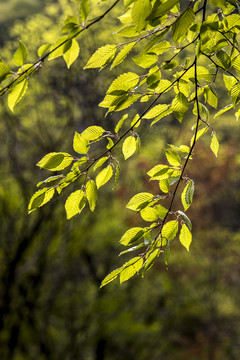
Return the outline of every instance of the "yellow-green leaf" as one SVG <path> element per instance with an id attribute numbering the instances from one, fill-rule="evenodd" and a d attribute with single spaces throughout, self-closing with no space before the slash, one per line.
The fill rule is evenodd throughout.
<path id="1" fill-rule="evenodd" d="M 12 112 L 15 106 L 21 99 L 24 95 L 26 91 L 28 86 L 28 82 L 27 79 L 24 79 L 24 80 L 16 84 L 11 90 L 11 91 L 8 96 L 8 106 Z"/>
<path id="2" fill-rule="evenodd" d="M 56 153 L 58 152 L 54 152 L 46 155 L 37 163 L 37 166 L 52 171 L 56 171 L 64 169 L 69 166 L 72 162 L 73 161 L 73 157 L 70 154 L 62 152 Z"/>
<path id="3" fill-rule="evenodd" d="M 70 45 L 67 51 L 65 53 L 64 51 L 63 57 L 66 63 L 69 69 L 72 64 L 77 58 L 79 54 L 80 49 L 78 43 L 75 39 L 71 39 L 73 40 L 70 40 Z"/>
<path id="4" fill-rule="evenodd" d="M 122 150 L 125 160 L 132 156 L 136 151 L 137 148 L 136 143 L 136 138 L 134 136 L 130 136 L 125 139 L 125 140 L 122 147 Z"/>
<path id="5" fill-rule="evenodd" d="M 27 47 L 26 46 L 23 42 L 19 40 L 19 45 L 17 50 L 16 51 L 13 56 L 13 60 L 16 66 L 22 66 L 24 63 L 27 57 L 28 53 Z"/>
<path id="6" fill-rule="evenodd" d="M 28 213 L 30 213 L 50 201 L 54 194 L 55 190 L 54 188 L 43 188 L 35 193 L 32 197 L 29 203 L 28 208 Z"/>
<path id="7" fill-rule="evenodd" d="M 96 180 L 96 184 L 98 189 L 102 186 L 109 181 L 113 174 L 113 170 L 111 165 L 109 165 L 105 168 L 97 175 Z"/>
<path id="8" fill-rule="evenodd" d="M 121 237 L 120 242 L 123 245 L 127 246 L 142 238 L 144 236 L 145 232 L 143 228 L 139 227 L 133 227 L 125 232 L 123 236 Z"/>
<path id="9" fill-rule="evenodd" d="M 189 251 L 189 248 L 192 241 L 192 235 L 189 229 L 186 224 L 183 224 L 180 232 L 179 239 L 182 245 Z"/>
<path id="10" fill-rule="evenodd" d="M 105 131 L 102 127 L 98 126 L 90 126 L 84 130 L 81 134 L 82 137 L 89 141 L 92 141 L 98 139 Z"/>
<path id="11" fill-rule="evenodd" d="M 89 205 L 91 211 L 94 211 L 96 204 L 96 203 L 98 196 L 97 188 L 94 180 L 91 180 L 87 182 L 86 187 L 86 195 Z"/>
<path id="12" fill-rule="evenodd" d="M 106 45 L 102 47 L 101 47 L 97 50 L 94 53 L 90 58 L 84 68 L 84 69 L 91 68 L 101 68 L 108 64 L 114 57 L 117 49 L 118 48 L 114 45 Z"/>
<path id="13" fill-rule="evenodd" d="M 212 136 L 210 147 L 213 152 L 217 158 L 219 147 L 219 143 L 216 135 L 215 132 Z"/>
<path id="14" fill-rule="evenodd" d="M 144 192 L 136 194 L 132 197 L 126 206 L 126 208 L 130 209 L 134 211 L 139 211 L 146 207 L 153 199 L 153 195 L 150 193 Z"/>
<path id="15" fill-rule="evenodd" d="M 139 257 L 135 257 L 132 259 L 123 265 L 124 266 L 120 274 L 120 283 L 122 283 L 125 281 L 126 281 L 137 273 L 141 268 L 143 264 L 143 258 Z"/>
<path id="16" fill-rule="evenodd" d="M 73 147 L 74 151 L 75 151 L 80 154 L 87 154 L 87 153 L 89 149 L 89 141 L 80 134 L 76 132 L 75 133 L 73 141 Z"/>
<path id="17" fill-rule="evenodd" d="M 86 201 L 84 193 L 82 190 L 78 190 L 70 194 L 65 203 L 65 207 L 67 218 L 68 219 L 72 218 L 72 217 L 81 212 L 84 207 L 86 203 Z"/>

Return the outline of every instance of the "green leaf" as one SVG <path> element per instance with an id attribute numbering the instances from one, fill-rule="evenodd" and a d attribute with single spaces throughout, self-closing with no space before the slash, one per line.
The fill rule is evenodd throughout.
<path id="1" fill-rule="evenodd" d="M 188 251 L 189 251 L 189 247 L 192 241 L 192 235 L 189 229 L 186 224 L 183 224 L 180 232 L 179 239 L 181 243 L 187 250 Z"/>
<path id="2" fill-rule="evenodd" d="M 166 165 L 157 165 L 152 168 L 152 169 L 147 172 L 147 175 L 151 177 L 151 180 L 159 180 L 164 179 L 169 177 L 169 175 L 167 173 L 169 169 L 170 168 Z"/>
<path id="3" fill-rule="evenodd" d="M 134 24 L 139 32 L 146 28 L 147 22 L 146 18 L 150 15 L 152 8 L 150 0 L 142 0 L 140 1 L 135 1 L 135 2 L 132 9 L 132 19 L 134 23 Z"/>
<path id="4" fill-rule="evenodd" d="M 0 82 L 4 80 L 8 74 L 12 73 L 11 72 L 10 68 L 4 63 L 2 62 L 0 62 Z"/>
<path id="5" fill-rule="evenodd" d="M 216 55 L 220 62 L 220 63 L 225 70 L 229 69 L 231 66 L 231 60 L 228 54 L 227 53 L 224 49 L 220 49 L 222 50 L 217 51 Z"/>
<path id="6" fill-rule="evenodd" d="M 159 187 L 162 192 L 167 193 L 169 192 L 169 185 L 170 187 L 169 182 L 167 179 L 163 179 L 159 181 Z"/>
<path id="7" fill-rule="evenodd" d="M 142 116 L 144 117 L 142 118 L 151 119 L 158 116 L 168 109 L 169 107 L 169 105 L 164 104 L 161 104 L 157 105 L 151 109 L 146 113 L 146 115 Z"/>
<path id="8" fill-rule="evenodd" d="M 80 154 L 87 154 L 87 153 L 89 149 L 89 141 L 84 137 L 80 134 L 76 132 L 75 133 L 73 141 L 73 147 L 74 151 Z"/>
<path id="9" fill-rule="evenodd" d="M 163 226 L 161 234 L 162 237 L 161 242 L 162 246 L 166 245 L 167 241 L 170 241 L 174 239 L 175 238 L 178 231 L 178 221 L 176 220 L 172 220 L 170 221 L 169 221 Z"/>
<path id="10" fill-rule="evenodd" d="M 118 54 L 114 60 L 111 66 L 111 70 L 112 69 L 121 63 L 126 57 L 130 52 L 132 49 L 136 44 L 136 42 L 132 42 L 134 43 L 130 43 L 124 46 Z"/>
<path id="11" fill-rule="evenodd" d="M 92 141 L 97 139 L 102 136 L 102 135 L 105 131 L 102 127 L 98 126 L 90 126 L 84 130 L 81 134 L 82 137 L 89 141 Z"/>
<path id="12" fill-rule="evenodd" d="M 77 214 L 78 214 L 82 211 L 85 206 L 86 202 L 86 200 L 84 192 L 82 190 L 78 190 L 70 194 L 65 203 L 65 207 L 67 218 L 68 220 Z"/>
<path id="13" fill-rule="evenodd" d="M 221 109 L 215 114 L 214 118 L 215 118 L 220 115 L 233 108 L 235 106 L 232 104 L 230 104 Z"/>
<path id="14" fill-rule="evenodd" d="M 159 249 L 155 249 L 154 251 L 149 254 L 146 260 L 144 266 L 145 264 L 145 271 L 149 270 L 152 266 L 155 260 L 159 255 L 160 254 L 160 250 Z"/>
<path id="15" fill-rule="evenodd" d="M 128 117 L 128 114 L 127 114 L 123 115 L 123 116 L 118 122 L 115 128 L 115 132 L 118 133 L 122 126 L 124 122 Z"/>
<path id="16" fill-rule="evenodd" d="M 45 44 L 41 45 L 38 49 L 38 56 L 41 57 L 51 48 L 51 44 Z"/>
<path id="17" fill-rule="evenodd" d="M 91 211 L 93 212 L 95 208 L 97 199 L 98 198 L 98 194 L 96 185 L 94 180 L 89 180 L 86 185 L 86 195 L 89 205 Z"/>
<path id="18" fill-rule="evenodd" d="M 239 102 L 240 98 L 240 81 L 236 83 L 232 88 L 230 92 L 232 99 L 233 104 L 234 106 Z"/>
<path id="19" fill-rule="evenodd" d="M 81 0 L 80 7 L 80 18 L 83 23 L 87 18 L 89 13 L 90 7 L 89 0 Z"/>
<path id="20" fill-rule="evenodd" d="M 122 270 L 122 268 L 121 268 L 113 270 L 110 274 L 109 274 L 105 277 L 101 283 L 100 289 L 101 288 L 111 282 L 116 279 Z"/>
<path id="21" fill-rule="evenodd" d="M 37 187 L 41 186 L 43 184 L 47 183 L 52 182 L 61 178 L 63 178 L 63 177 L 62 173 L 61 175 L 52 176 L 47 178 L 47 179 L 44 180 L 39 182 L 37 185 Z"/>
<path id="22" fill-rule="evenodd" d="M 42 206 L 51 200 L 54 194 L 55 190 L 54 188 L 43 188 L 35 193 L 32 197 L 29 203 L 28 208 L 28 213 L 30 213 L 38 208 Z"/>
<path id="23" fill-rule="evenodd" d="M 18 48 L 14 54 L 13 56 L 13 60 L 16 66 L 22 66 L 27 58 L 28 52 L 26 45 L 20 40 L 19 39 L 19 44 Z"/>
<path id="24" fill-rule="evenodd" d="M 177 212 L 181 217 L 191 232 L 192 228 L 192 224 L 191 221 L 185 213 L 179 210 Z"/>
<path id="25" fill-rule="evenodd" d="M 159 219 L 158 213 L 156 209 L 152 207 L 148 206 L 141 211 L 141 216 L 143 219 L 143 220 L 152 222 L 157 220 L 158 219 Z"/>
<path id="26" fill-rule="evenodd" d="M 114 57 L 117 49 L 116 45 L 106 45 L 102 47 L 101 47 L 97 50 L 94 53 L 90 58 L 84 68 L 84 69 L 91 68 L 102 68 L 108 64 Z"/>
<path id="27" fill-rule="evenodd" d="M 229 89 L 229 92 L 232 88 L 237 82 L 237 81 L 233 76 L 229 76 L 225 74 L 223 74 L 223 77 L 224 83 L 228 91 Z"/>
<path id="28" fill-rule="evenodd" d="M 56 153 L 58 152 L 53 152 L 44 156 L 36 165 L 40 167 L 51 171 L 56 171 L 64 169 L 69 166 L 72 162 L 73 161 L 73 157 L 70 154 L 62 152 Z"/>
<path id="29" fill-rule="evenodd" d="M 94 171 L 105 163 L 109 158 L 106 156 L 107 157 L 103 157 L 99 159 L 96 163 L 94 167 Z"/>
<path id="30" fill-rule="evenodd" d="M 153 200 L 153 195 L 150 193 L 144 192 L 136 194 L 132 197 L 126 206 L 126 208 L 130 209 L 134 211 L 139 211 L 143 209 Z"/>
<path id="31" fill-rule="evenodd" d="M 156 54 L 152 53 L 147 53 L 145 54 L 141 54 L 136 57 L 132 58 L 133 61 L 139 66 L 143 68 L 148 68 L 155 64 L 158 60 L 158 58 Z"/>
<path id="32" fill-rule="evenodd" d="M 123 143 L 122 150 L 124 157 L 125 160 L 132 156 L 136 151 L 137 148 L 136 143 L 136 138 L 134 136 L 130 136 L 126 138 Z"/>
<path id="33" fill-rule="evenodd" d="M 143 237 L 146 231 L 143 228 L 139 227 L 133 227 L 125 232 L 121 238 L 120 241 L 121 244 L 127 246 L 132 244 Z"/>
<path id="34" fill-rule="evenodd" d="M 181 164 L 181 160 L 179 156 L 175 151 L 171 150 L 165 150 L 165 154 L 168 161 L 170 165 L 171 165 L 175 167 L 179 167 Z"/>
<path id="35" fill-rule="evenodd" d="M 179 42 L 183 41 L 189 29 L 193 23 L 195 19 L 195 14 L 191 7 L 188 7 L 173 24 L 172 27 L 172 36 L 175 42 Z"/>
<path id="36" fill-rule="evenodd" d="M 96 180 L 96 184 L 98 189 L 102 186 L 109 181 L 113 174 L 113 170 L 111 165 L 109 165 L 105 168 L 97 175 Z"/>
<path id="37" fill-rule="evenodd" d="M 180 92 L 176 95 L 176 96 L 172 102 L 172 107 L 174 116 L 176 117 L 179 122 L 182 122 L 184 116 L 187 111 L 189 106 L 188 101 L 184 94 Z"/>
<path id="38" fill-rule="evenodd" d="M 80 49 L 78 43 L 75 39 L 73 39 L 68 41 L 70 41 L 70 44 L 67 51 L 65 53 L 64 51 L 63 57 L 69 69 L 72 64 L 77 58 L 79 54 Z"/>
<path id="39" fill-rule="evenodd" d="M 219 147 L 219 143 L 215 133 L 213 133 L 210 146 L 211 149 L 217 158 Z"/>
<path id="40" fill-rule="evenodd" d="M 167 209 L 161 205 L 159 204 L 154 207 L 154 208 L 157 212 L 158 218 L 163 219 L 164 219 L 167 213 L 168 213 L 168 209 Z"/>
<path id="41" fill-rule="evenodd" d="M 183 206 L 185 211 L 189 208 L 191 204 L 193 199 L 194 189 L 194 184 L 193 180 L 190 180 L 186 186 L 185 186 L 184 190 L 181 195 L 181 198 Z"/>
<path id="42" fill-rule="evenodd" d="M 124 27 L 123 28 L 116 32 L 116 34 L 124 37 L 134 37 L 138 35 L 138 32 L 135 26 L 133 25 L 129 25 Z"/>
<path id="43" fill-rule="evenodd" d="M 8 96 L 8 105 L 11 111 L 13 111 L 14 108 L 17 103 L 19 102 L 26 92 L 28 86 L 28 82 L 27 79 L 24 79 L 24 80 L 16 84 L 11 90 L 11 91 Z"/>
<path id="44" fill-rule="evenodd" d="M 131 260 L 124 264 L 124 266 L 120 274 L 120 284 L 121 284 L 125 281 L 126 281 L 137 273 L 141 268 L 143 264 L 143 258 L 141 257 L 135 257 L 131 259 Z"/>
<path id="45" fill-rule="evenodd" d="M 59 39 L 52 45 L 51 44 L 50 51 L 51 53 L 49 54 L 48 59 L 49 61 L 61 56 L 62 56 L 67 49 L 65 46 L 67 42 L 69 44 L 68 36 L 66 35 L 64 36 L 63 36 Z"/>
<path id="46" fill-rule="evenodd" d="M 218 104 L 218 97 L 216 92 L 213 88 L 213 87 L 209 85 L 210 86 L 205 87 L 204 89 L 204 93 L 205 99 L 210 105 L 216 109 Z"/>
<path id="47" fill-rule="evenodd" d="M 154 21 L 154 20 L 163 16 L 169 12 L 176 4 L 180 2 L 180 0 L 169 0 L 163 3 L 163 1 L 161 0 L 157 0 L 154 5 L 151 15 L 148 17 L 151 19 Z"/>

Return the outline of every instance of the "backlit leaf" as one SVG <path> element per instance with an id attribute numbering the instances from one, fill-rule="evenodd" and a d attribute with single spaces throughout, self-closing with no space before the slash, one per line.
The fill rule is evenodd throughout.
<path id="1" fill-rule="evenodd" d="M 28 82 L 27 79 L 24 79 L 24 80 L 16 84 L 11 90 L 11 91 L 8 96 L 8 105 L 11 111 L 13 111 L 14 108 L 17 103 L 19 102 L 26 92 L 28 86 Z"/>
<path id="2" fill-rule="evenodd" d="M 136 143 L 136 138 L 134 136 L 130 136 L 126 138 L 123 143 L 122 150 L 125 160 L 127 159 L 135 153 L 137 148 Z"/>
<path id="3" fill-rule="evenodd" d="M 105 168 L 97 175 L 96 180 L 96 184 L 98 189 L 102 186 L 109 181 L 113 174 L 113 170 L 111 165 L 109 165 Z"/>
<path id="4" fill-rule="evenodd" d="M 73 147 L 74 151 L 80 154 L 87 154 L 87 153 L 89 149 L 89 141 L 84 137 L 80 134 L 76 132 L 75 131 L 73 142 Z"/>
<path id="5" fill-rule="evenodd" d="M 215 133 L 213 133 L 210 146 L 211 149 L 217 158 L 217 156 L 219 148 L 219 143 Z"/>
<path id="6" fill-rule="evenodd" d="M 183 224 L 180 232 L 179 239 L 181 243 L 187 250 L 188 251 L 189 251 L 189 247 L 192 241 L 192 235 L 189 229 L 186 224 Z"/>
<path id="7" fill-rule="evenodd" d="M 126 281 L 137 273 L 141 268 L 143 264 L 143 258 L 139 257 L 135 257 L 132 259 L 123 265 L 124 266 L 120 274 L 120 284 Z"/>
<path id="8" fill-rule="evenodd" d="M 105 131 L 102 127 L 98 126 L 90 126 L 84 130 L 81 134 L 82 137 L 89 141 L 95 140 L 102 136 L 102 135 Z"/>
<path id="9" fill-rule="evenodd" d="M 43 188 L 35 193 L 32 197 L 29 203 L 28 208 L 28 213 L 30 213 L 38 208 L 42 206 L 51 200 L 54 194 L 55 190 L 54 188 Z"/>
<path id="10" fill-rule="evenodd" d="M 84 68 L 84 69 L 91 68 L 102 68 L 106 65 L 114 58 L 117 48 L 115 45 L 106 45 L 102 47 L 101 47 L 97 50 L 94 53 L 90 58 Z"/>
<path id="11" fill-rule="evenodd" d="M 67 218 L 68 220 L 77 214 L 79 214 L 85 206 L 86 202 L 86 199 L 83 191 L 82 190 L 78 190 L 70 194 L 65 203 L 65 207 Z"/>
<path id="12" fill-rule="evenodd" d="M 144 192 L 136 194 L 132 197 L 126 206 L 126 208 L 130 209 L 134 211 L 139 211 L 146 207 L 153 199 L 153 195 L 150 193 Z"/>
<path id="13" fill-rule="evenodd" d="M 73 161 L 73 157 L 69 154 L 68 153 L 64 153 L 58 152 L 60 153 L 55 152 L 45 155 L 36 165 L 47 170 L 54 171 L 56 171 L 64 169 L 69 166 L 72 162 Z"/>
<path id="14" fill-rule="evenodd" d="M 70 40 L 71 44 L 66 52 L 64 52 L 63 57 L 66 63 L 69 69 L 72 64 L 77 58 L 79 54 L 80 49 L 78 43 L 75 39 L 71 39 L 73 40 Z"/>
<path id="15" fill-rule="evenodd" d="M 86 185 L 86 195 L 89 205 L 91 211 L 94 211 L 96 204 L 96 203 L 98 196 L 97 188 L 94 180 L 89 180 Z"/>
<path id="16" fill-rule="evenodd" d="M 143 237 L 145 233 L 144 229 L 140 227 L 133 227 L 125 232 L 123 236 L 121 237 L 120 242 L 121 244 L 126 246 L 130 245 Z"/>
<path id="17" fill-rule="evenodd" d="M 16 66 L 22 66 L 27 58 L 28 52 L 26 45 L 20 40 L 19 41 L 19 45 L 17 50 L 16 51 L 13 56 L 13 60 Z"/>

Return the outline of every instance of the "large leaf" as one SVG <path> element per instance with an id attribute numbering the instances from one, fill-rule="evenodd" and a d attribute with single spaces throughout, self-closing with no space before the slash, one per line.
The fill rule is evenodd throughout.
<path id="1" fill-rule="evenodd" d="M 75 39 L 71 39 L 73 40 L 69 40 L 70 42 L 68 49 L 64 52 L 63 57 L 66 63 L 69 69 L 72 64 L 77 58 L 79 54 L 80 49 L 78 43 Z"/>
<path id="2" fill-rule="evenodd" d="M 150 15 L 152 8 L 150 0 L 142 0 L 140 1 L 135 1 L 132 10 L 132 19 L 134 23 L 134 24 L 139 32 L 146 28 L 147 22 L 146 18 Z"/>
<path id="3" fill-rule="evenodd" d="M 143 264 L 143 258 L 141 257 L 135 257 L 132 259 L 123 265 L 124 266 L 120 274 L 120 283 L 122 283 L 125 281 L 126 281 L 137 273 L 141 268 Z"/>
<path id="4" fill-rule="evenodd" d="M 28 213 L 30 213 L 38 208 L 42 206 L 51 200 L 54 194 L 55 190 L 54 188 L 43 188 L 35 193 L 32 197 L 29 203 L 28 208 Z"/>
<path id="5" fill-rule="evenodd" d="M 18 83 L 12 88 L 10 93 L 8 96 L 8 105 L 11 111 L 13 111 L 14 108 L 17 103 L 19 102 L 26 92 L 28 86 L 28 82 L 27 79 L 24 79 L 24 80 Z"/>
<path id="6" fill-rule="evenodd" d="M 175 41 L 176 42 L 180 43 L 179 42 L 183 41 L 189 29 L 193 23 L 195 19 L 195 14 L 191 7 L 188 7 L 180 16 L 174 23 L 172 26 L 172 36 Z"/>
<path id="7" fill-rule="evenodd" d="M 192 241 L 192 235 L 189 229 L 186 224 L 183 224 L 180 232 L 179 239 L 181 243 L 187 250 L 188 251 L 189 251 L 189 247 Z"/>
<path id="8" fill-rule="evenodd" d="M 68 219 L 72 218 L 72 217 L 81 212 L 84 207 L 86 203 L 86 199 L 83 191 L 82 190 L 78 190 L 70 194 L 65 203 L 65 207 L 67 218 Z"/>
<path id="9" fill-rule="evenodd" d="M 90 58 L 84 68 L 84 69 L 91 68 L 102 68 L 105 66 L 114 58 L 117 48 L 115 45 L 104 45 L 106 46 L 101 47 L 97 50 L 94 53 Z"/>
<path id="10" fill-rule="evenodd" d="M 153 195 L 150 193 L 144 192 L 136 194 L 132 197 L 126 206 L 126 208 L 130 209 L 134 211 L 139 211 L 143 209 L 145 207 L 153 200 Z"/>
<path id="11" fill-rule="evenodd" d="M 184 116 L 188 109 L 189 104 L 187 99 L 183 93 L 179 92 L 173 100 L 172 103 L 172 107 L 174 116 L 176 117 L 179 122 L 182 122 Z"/>
<path id="12" fill-rule="evenodd" d="M 13 60 L 16 66 L 22 66 L 27 58 L 28 52 L 26 45 L 20 40 L 19 41 L 19 45 L 17 50 L 16 51 L 13 56 Z"/>
<path id="13" fill-rule="evenodd" d="M 96 180 L 96 184 L 98 189 L 110 180 L 113 174 L 113 170 L 111 165 L 109 165 L 105 168 L 97 175 Z"/>
<path id="14" fill-rule="evenodd" d="M 45 169 L 53 171 L 56 171 L 64 169 L 69 166 L 72 162 L 73 161 L 73 157 L 70 154 L 61 152 L 57 153 L 58 152 L 54 152 L 46 155 L 37 163 L 37 167 L 38 166 Z"/>
<path id="15" fill-rule="evenodd" d="M 121 244 L 126 246 L 130 245 L 143 237 L 145 233 L 144 229 L 140 227 L 135 227 L 126 231 L 122 237 L 121 236 L 120 242 Z"/>

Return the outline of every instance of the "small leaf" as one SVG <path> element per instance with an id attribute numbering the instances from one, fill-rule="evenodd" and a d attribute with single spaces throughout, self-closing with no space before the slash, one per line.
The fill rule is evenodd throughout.
<path id="1" fill-rule="evenodd" d="M 141 211 L 141 216 L 143 219 L 143 220 L 152 222 L 157 220 L 159 218 L 157 210 L 155 208 L 148 206 Z"/>
<path id="2" fill-rule="evenodd" d="M 73 141 L 73 147 L 74 151 L 80 154 L 87 154 L 87 153 L 89 149 L 89 143 L 87 139 L 85 138 L 80 134 L 76 132 L 75 133 Z"/>
<path id="3" fill-rule="evenodd" d="M 121 284 L 125 281 L 126 281 L 137 273 L 141 268 L 143 264 L 143 258 L 141 257 L 136 257 L 125 263 L 123 268 L 120 274 L 120 284 Z"/>
<path id="4" fill-rule="evenodd" d="M 145 233 L 144 229 L 140 227 L 133 227 L 125 232 L 123 236 L 121 237 L 120 242 L 121 244 L 126 246 L 130 245 L 143 237 Z"/>
<path id="5" fill-rule="evenodd" d="M 127 114 L 123 115 L 123 116 L 118 122 L 115 128 L 115 132 L 118 133 L 122 126 L 124 122 L 128 117 L 128 114 Z"/>
<path id="6" fill-rule="evenodd" d="M 28 86 L 28 82 L 27 79 L 24 79 L 24 80 L 18 83 L 12 88 L 10 93 L 8 96 L 8 105 L 11 111 L 13 111 L 14 108 L 17 103 L 19 102 L 26 92 Z"/>
<path id="7" fill-rule="evenodd" d="M 64 169 L 69 166 L 72 162 L 73 161 L 73 157 L 70 154 L 66 153 L 60 153 L 54 152 L 46 155 L 37 163 L 37 166 L 52 171 L 56 171 Z"/>
<path id="8" fill-rule="evenodd" d="M 169 105 L 164 104 L 160 104 L 158 105 L 157 105 L 148 111 L 146 115 L 142 116 L 144 117 L 142 118 L 151 119 L 158 116 L 168 109 L 169 107 Z"/>
<path id="9" fill-rule="evenodd" d="M 136 140 L 134 136 L 130 136 L 126 138 L 123 143 L 122 150 L 125 160 L 132 156 L 136 151 L 137 147 L 136 144 Z"/>
<path id="10" fill-rule="evenodd" d="M 62 174 L 60 175 L 52 176 L 47 178 L 47 179 L 44 180 L 39 182 L 37 185 L 37 187 L 41 186 L 43 184 L 51 182 L 57 180 L 64 177 L 63 176 Z"/>
<path id="11" fill-rule="evenodd" d="M 193 180 L 190 180 L 186 186 L 185 186 L 184 190 L 181 195 L 181 198 L 183 206 L 185 211 L 189 208 L 191 204 L 193 199 L 194 189 L 194 184 Z"/>
<path id="12" fill-rule="evenodd" d="M 26 46 L 23 42 L 19 40 L 19 45 L 17 50 L 16 51 L 13 56 L 13 60 L 16 66 L 22 66 L 24 63 L 27 57 L 28 53 L 27 47 Z"/>
<path id="13" fill-rule="evenodd" d="M 105 131 L 102 127 L 98 126 L 90 126 L 84 130 L 81 134 L 82 137 L 89 141 L 92 141 L 97 139 L 102 136 L 102 135 Z"/>
<path id="14" fill-rule="evenodd" d="M 86 195 L 89 205 L 91 211 L 93 212 L 95 208 L 97 199 L 98 198 L 98 194 L 96 185 L 94 180 L 91 180 L 87 182 L 86 187 Z"/>
<path id="15" fill-rule="evenodd" d="M 181 243 L 187 250 L 188 251 L 189 251 L 189 247 L 192 241 L 192 235 L 189 229 L 186 225 L 187 224 L 183 224 L 180 232 L 179 239 Z"/>
<path id="16" fill-rule="evenodd" d="M 113 174 L 113 170 L 111 165 L 109 165 L 105 168 L 97 175 L 96 180 L 96 184 L 98 189 L 102 186 L 109 181 Z"/>
<path id="17" fill-rule="evenodd" d="M 69 46 L 67 51 L 65 53 L 64 51 L 63 57 L 69 69 L 72 64 L 77 58 L 79 54 L 80 49 L 78 43 L 75 39 L 71 39 L 73 40 L 70 40 L 70 46 Z"/>
<path id="18" fill-rule="evenodd" d="M 109 158 L 106 156 L 107 157 L 103 157 L 99 159 L 96 163 L 94 167 L 94 171 L 105 163 Z"/>
<path id="19" fill-rule="evenodd" d="M 102 68 L 105 66 L 114 58 L 117 48 L 115 45 L 104 45 L 106 46 L 101 47 L 97 50 L 94 53 L 90 58 L 84 68 L 84 69 L 91 68 Z"/>
<path id="20" fill-rule="evenodd" d="M 145 265 L 145 271 L 149 270 L 152 266 L 154 262 L 159 255 L 160 254 L 160 250 L 158 249 L 156 249 L 152 252 L 151 252 L 149 256 L 148 256 L 144 265 Z"/>
<path id="21" fill-rule="evenodd" d="M 128 44 L 123 47 L 114 60 L 111 66 L 111 70 L 112 69 L 118 65 L 123 61 L 133 48 L 136 44 L 136 42 L 135 42 Z"/>
<path id="22" fill-rule="evenodd" d="M 169 221 L 163 226 L 161 236 L 162 234 L 162 244 L 163 246 L 166 244 L 166 240 L 170 241 L 174 239 L 175 238 L 178 231 L 178 221 L 176 220 L 172 220 L 170 221 Z"/>
<path id="23" fill-rule="evenodd" d="M 165 154 L 168 161 L 170 165 L 171 165 L 175 167 L 179 167 L 181 164 L 181 160 L 179 156 L 175 151 L 171 150 L 165 150 Z"/>
<path id="24" fill-rule="evenodd" d="M 181 217 L 184 221 L 189 229 L 190 230 L 192 230 L 192 225 L 191 221 L 185 213 L 179 210 L 177 212 Z"/>
<path id="25" fill-rule="evenodd" d="M 11 73 L 11 72 L 10 68 L 5 64 L 6 63 L 0 62 L 0 82 L 4 80 L 7 76 L 7 75 Z"/>
<path id="26" fill-rule="evenodd" d="M 126 208 L 130 209 L 134 211 L 139 211 L 146 207 L 153 199 L 153 195 L 150 193 L 144 192 L 136 194 L 132 197 L 126 206 Z"/>
<path id="27" fill-rule="evenodd" d="M 89 13 L 90 7 L 89 0 L 81 0 L 80 7 L 80 18 L 83 23 L 87 18 Z"/>
<path id="28" fill-rule="evenodd" d="M 86 203 L 86 201 L 84 193 L 82 190 L 78 190 L 70 194 L 65 203 L 65 207 L 67 218 L 68 219 L 72 218 L 72 217 L 81 212 L 84 207 Z"/>
<path id="29" fill-rule="evenodd" d="M 54 194 L 55 190 L 54 188 L 43 188 L 35 193 L 32 197 L 29 203 L 28 208 L 28 213 L 30 213 L 38 208 L 42 206 L 51 200 Z"/>
<path id="30" fill-rule="evenodd" d="M 62 56 L 67 49 L 65 46 L 67 42 L 69 44 L 68 36 L 66 35 L 64 36 L 63 36 L 59 39 L 52 45 L 51 45 L 50 49 L 50 53 L 48 57 L 48 59 L 49 61 L 61 56 Z"/>
<path id="31" fill-rule="evenodd" d="M 240 81 L 236 83 L 232 88 L 230 92 L 232 99 L 233 104 L 234 106 L 239 102 L 240 98 Z"/>
<path id="32" fill-rule="evenodd" d="M 179 122 L 182 122 L 184 116 L 187 111 L 189 106 L 188 101 L 184 94 L 180 92 L 176 95 L 176 96 L 172 102 L 172 107 L 174 116 L 176 117 Z"/>
<path id="33" fill-rule="evenodd" d="M 120 268 L 118 269 L 113 270 L 110 274 L 109 274 L 102 280 L 100 288 L 101 288 L 111 282 L 117 278 L 120 273 L 122 269 Z"/>
<path id="34" fill-rule="evenodd" d="M 217 158 L 219 147 L 219 143 L 217 137 L 215 133 L 213 133 L 210 146 L 211 149 Z"/>

